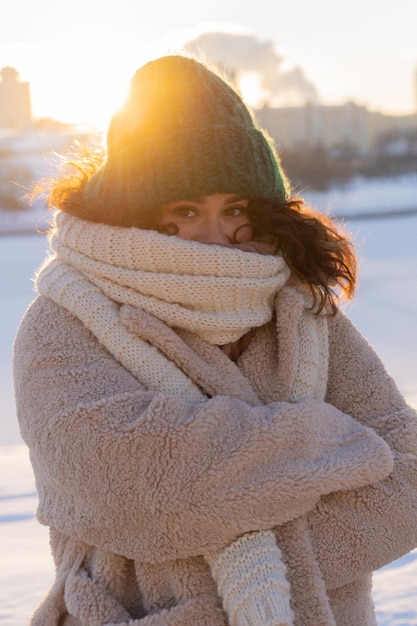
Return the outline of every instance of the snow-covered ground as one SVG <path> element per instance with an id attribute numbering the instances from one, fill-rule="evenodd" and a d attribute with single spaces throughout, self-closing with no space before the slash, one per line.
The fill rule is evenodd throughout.
<path id="1" fill-rule="evenodd" d="M 31 279 L 35 268 L 43 259 L 47 245 L 43 235 L 1 235 L 0 240 L 0 306 L 2 322 L 0 328 L 0 407 L 2 423 L 0 434 L 0 624 L 7 626 L 25 626 L 32 610 L 44 594 L 53 577 L 53 567 L 48 547 L 47 531 L 34 519 L 37 497 L 26 448 L 20 438 L 16 422 L 10 369 L 12 341 L 22 314 L 33 296 Z M 347 307 L 347 312 L 362 332 L 374 346 L 410 403 L 417 408 L 417 213 L 398 217 L 347 221 L 347 227 L 353 233 L 361 257 L 360 286 L 355 302 Z M 359 180 L 344 188 L 335 188 L 324 194 L 304 192 L 304 197 L 323 210 L 330 208 L 337 214 L 354 215 L 361 212 L 374 212 L 382 210 L 417 208 L 417 176 L 407 176 L 396 180 L 366 182 Z M 379 626 L 417 626 L 417 550 L 375 573 L 374 593 Z M 43 212 L 34 210 L 19 215 L 18 227 L 24 229 L 37 223 Z M 16 227 L 16 220 L 0 212 L 0 231 Z"/>

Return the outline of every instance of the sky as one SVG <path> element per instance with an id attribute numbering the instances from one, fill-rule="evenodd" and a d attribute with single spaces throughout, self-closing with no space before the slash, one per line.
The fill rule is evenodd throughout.
<path id="1" fill-rule="evenodd" d="M 314 85 L 319 101 L 325 104 L 339 104 L 348 100 L 386 113 L 405 114 L 414 112 L 416 105 L 415 73 L 417 68 L 417 39 L 415 31 L 417 20 L 417 2 L 406 0 L 352 0 L 345 2 L 330 0 L 260 0 L 250 3 L 240 0 L 211 0 L 205 3 L 192 0 L 152 0 L 148 2 L 92 0 L 35 0 L 4 0 L 0 22 L 0 67 L 11 66 L 17 69 L 22 80 L 30 83 L 34 116 L 53 117 L 68 122 L 93 122 L 105 127 L 110 116 L 123 100 L 129 79 L 136 69 L 148 59 L 179 49 L 181 45 L 205 30 L 245 34 L 261 44 L 270 44 L 280 60 L 281 70 L 289 72 L 299 67 L 306 81 Z"/>

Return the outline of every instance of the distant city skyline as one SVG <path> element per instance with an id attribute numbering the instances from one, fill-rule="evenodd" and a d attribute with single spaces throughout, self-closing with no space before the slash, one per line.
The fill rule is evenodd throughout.
<path id="1" fill-rule="evenodd" d="M 176 49 L 205 30 L 240 33 L 252 38 L 260 48 L 273 48 L 283 72 L 301 76 L 316 90 L 319 101 L 324 104 L 340 104 L 349 100 L 386 113 L 407 114 L 416 111 L 417 33 L 417 4 L 408 0 L 381 2 L 377 0 L 351 0 L 347 3 L 337 3 L 332 0 L 293 0 L 271 4 L 269 0 L 258 0 L 250 5 L 237 0 L 213 0 L 207 5 L 186 0 L 154 0 L 146 7 L 123 0 L 113 3 L 84 0 L 57 3 L 50 0 L 38 0 L 33 4 L 25 0 L 6 0 L 0 23 L 0 67 L 13 66 L 24 80 L 30 83 L 34 117 L 51 117 L 66 122 L 92 122 L 105 127 L 110 115 L 122 100 L 130 77 L 138 66 L 150 58 Z"/>

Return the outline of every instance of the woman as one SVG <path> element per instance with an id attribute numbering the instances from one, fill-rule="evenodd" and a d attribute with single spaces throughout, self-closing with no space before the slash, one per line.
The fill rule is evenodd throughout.
<path id="1" fill-rule="evenodd" d="M 109 124 L 106 158 L 91 156 L 75 164 L 76 172 L 49 184 L 50 203 L 58 209 L 51 237 L 52 254 L 36 278 L 39 295 L 24 316 L 15 342 L 14 371 L 18 412 L 22 434 L 29 447 L 39 493 L 38 521 L 49 526 L 57 581 L 33 616 L 32 625 L 104 625 L 171 626 L 269 624 L 368 626 L 376 623 L 370 594 L 373 571 L 417 546 L 417 420 L 372 349 L 338 308 L 338 294 L 353 295 L 356 261 L 349 241 L 329 220 L 311 211 L 293 196 L 271 141 L 258 127 L 237 92 L 217 73 L 191 57 L 169 56 L 144 65 L 133 77 L 126 103 Z"/>

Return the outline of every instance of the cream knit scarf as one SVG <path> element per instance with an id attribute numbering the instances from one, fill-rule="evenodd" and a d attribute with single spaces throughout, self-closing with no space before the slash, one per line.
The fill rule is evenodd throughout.
<path id="1" fill-rule="evenodd" d="M 192 331 L 211 344 L 220 345 L 235 341 L 251 329 L 263 325 L 273 317 L 275 296 L 288 279 L 290 271 L 281 257 L 214 245 L 206 245 L 141 229 L 116 227 L 91 223 L 61 212 L 57 214 L 51 238 L 52 255 L 38 273 L 36 284 L 38 291 L 67 309 L 82 321 L 123 366 L 127 368 L 146 388 L 176 395 L 193 402 L 203 402 L 207 399 L 196 384 L 159 350 L 127 330 L 119 318 L 120 305 L 128 304 L 148 312 L 172 327 Z M 254 626 L 289 626 L 292 622 L 289 586 L 285 577 L 285 568 L 272 531 L 260 531 L 243 536 L 222 552 L 206 555 L 232 626 L 243 626 L 250 623 Z M 300 328 L 301 366 L 292 394 L 294 401 L 325 392 L 311 388 L 314 375 L 304 363 L 316 363 L 318 357 L 326 353 L 327 334 L 321 321 L 317 343 L 316 317 L 304 316 Z"/>
<path id="2" fill-rule="evenodd" d="M 50 245 L 54 254 L 39 271 L 36 283 L 38 291 L 60 304 L 81 320 L 116 358 L 123 365 L 148 388 L 174 394 L 195 401 L 204 400 L 197 386 L 168 359 L 144 340 L 132 336 L 122 325 L 119 318 L 119 304 L 129 304 L 152 314 L 170 326 L 192 331 L 211 344 L 220 345 L 235 341 L 251 329 L 262 325 L 272 318 L 275 295 L 288 279 L 289 270 L 281 257 L 245 252 L 232 248 L 206 245 L 135 228 L 112 227 L 88 222 L 61 212 L 57 214 Z"/>

